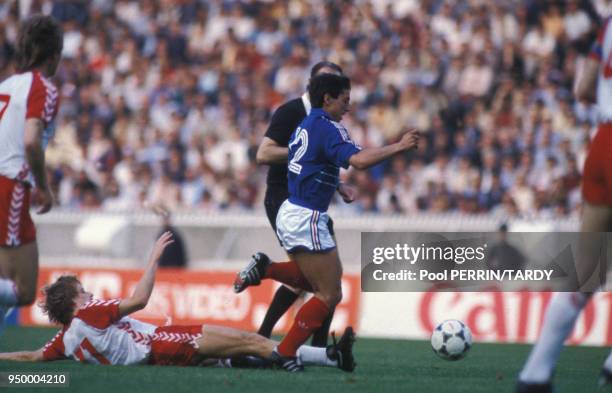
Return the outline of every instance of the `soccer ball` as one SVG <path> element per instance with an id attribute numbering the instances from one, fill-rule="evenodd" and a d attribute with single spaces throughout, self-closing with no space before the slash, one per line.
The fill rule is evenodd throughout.
<path id="1" fill-rule="evenodd" d="M 456 320 L 445 320 L 436 327 L 433 332 L 431 338 L 431 343 L 433 351 L 440 357 L 444 359 L 453 361 L 461 359 L 466 356 L 472 345 L 472 335 L 470 330 L 463 322 Z"/>

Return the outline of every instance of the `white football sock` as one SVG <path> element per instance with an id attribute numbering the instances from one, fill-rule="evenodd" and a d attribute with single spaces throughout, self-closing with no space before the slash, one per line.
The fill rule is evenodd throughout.
<path id="1" fill-rule="evenodd" d="M 15 284 L 12 280 L 0 278 L 0 306 L 12 307 L 17 305 L 17 289 Z"/>
<path id="2" fill-rule="evenodd" d="M 305 365 L 313 365 L 326 366 L 337 367 L 337 361 L 329 359 L 326 348 L 315 347 L 306 345 L 303 345 L 298 348 L 297 356 L 301 363 Z"/>
<path id="3" fill-rule="evenodd" d="M 544 321 L 540 335 L 530 354 L 526 363 L 519 376 L 520 381 L 531 383 L 544 383 L 550 381 L 555 366 L 564 343 L 570 334 L 581 311 L 588 302 L 589 297 L 582 293 L 574 292 L 572 293 L 556 293 L 553 297 L 549 305 L 545 314 Z"/>
<path id="4" fill-rule="evenodd" d="M 612 350 L 606 359 L 603 366 L 605 369 L 611 372 L 612 372 Z"/>

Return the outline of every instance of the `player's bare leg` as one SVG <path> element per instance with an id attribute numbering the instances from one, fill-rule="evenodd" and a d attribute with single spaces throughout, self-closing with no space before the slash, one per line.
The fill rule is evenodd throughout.
<path id="1" fill-rule="evenodd" d="M 252 355 L 268 359 L 277 343 L 258 334 L 246 332 L 236 329 L 224 327 L 205 325 L 202 329 L 202 336 L 197 340 L 198 348 L 198 353 L 208 357 L 227 358 Z"/>
<path id="2" fill-rule="evenodd" d="M 295 254 L 292 259 L 296 261 L 301 271 L 312 287 L 314 296 L 325 302 L 330 309 L 335 307 L 342 299 L 341 279 L 343 270 L 338 254 L 337 249 L 332 250 L 324 253 L 308 253 L 304 252 Z"/>
<path id="3" fill-rule="evenodd" d="M 287 283 L 281 280 L 284 285 L 278 288 L 262 322 L 258 332 L 262 336 L 269 338 L 275 325 L 278 321 L 302 294 L 303 290 Z M 271 278 L 265 275 L 270 265 L 274 265 L 274 268 L 288 264 L 287 262 L 280 263 L 270 261 L 269 257 L 261 252 L 257 252 L 252 257 L 248 265 L 237 274 L 234 283 L 234 291 L 237 293 L 244 291 L 247 287 L 260 284 L 262 279 Z"/>
<path id="4" fill-rule="evenodd" d="M 330 329 L 332 321 L 334 316 L 335 310 L 333 307 L 328 317 L 324 320 L 321 326 L 318 330 L 313 333 L 312 340 L 311 342 L 313 346 L 318 346 L 323 347 L 327 346 Z M 339 255 L 339 248 L 337 240 L 335 235 L 332 235 L 333 242 L 337 245 L 335 250 Z"/>
<path id="5" fill-rule="evenodd" d="M 329 334 L 330 327 L 334 312 L 333 314 L 333 307 L 327 318 L 323 322 L 319 329 L 314 332 L 312 338 L 312 345 L 318 347 L 327 347 L 327 338 Z M 285 283 L 284 287 L 292 291 L 298 296 L 302 295 L 305 291 L 303 290 L 289 286 L 288 287 Z M 336 237 L 332 235 L 333 242 L 337 245 Z M 336 246 L 335 253 L 338 254 L 338 246 Z M 289 253 L 288 255 L 293 260 L 294 260 Z"/>
<path id="6" fill-rule="evenodd" d="M 32 304 L 35 300 L 38 274 L 38 251 L 36 241 L 16 248 L 0 248 L 0 328 L 7 313 L 12 307 Z"/>
<path id="7" fill-rule="evenodd" d="M 585 204 L 582 216 L 582 232 L 603 232 L 612 231 L 612 207 L 608 206 Z M 597 242 L 597 244 L 591 244 L 583 249 L 588 250 L 594 255 L 588 255 L 586 260 L 591 263 L 587 266 L 580 264 L 578 272 L 581 283 L 587 282 L 591 275 L 596 272 L 600 261 L 602 244 L 606 245 L 600 237 L 591 238 L 587 238 L 586 242 Z M 610 352 L 603 365 L 601 375 L 599 382 L 600 386 L 612 384 L 612 352 Z M 606 269 L 600 269 L 604 271 L 599 272 L 599 277 L 600 281 L 605 280 L 607 273 Z"/>
<path id="8" fill-rule="evenodd" d="M 551 378 L 564 342 L 571 332 L 580 313 L 587 303 L 593 291 L 586 292 L 556 293 L 548 306 L 540 335 L 519 377 L 518 392 L 552 392 Z M 577 267 L 578 284 L 581 289 L 594 287 L 589 281 L 598 268 L 603 239 L 593 232 L 605 232 L 612 229 L 612 208 L 605 206 L 598 206 L 585 203 L 582 214 L 581 234 Z M 606 364 L 612 364 L 612 354 L 607 360 L 602 373 L 604 380 L 606 375 L 612 375 L 612 369 L 608 370 Z"/>
<path id="9" fill-rule="evenodd" d="M 303 274 L 294 258 L 289 262 L 271 262 L 269 258 L 265 254 L 258 252 L 252 256 L 251 260 L 247 266 L 238 273 L 234 282 L 234 291 L 238 294 L 249 286 L 254 285 L 259 285 L 262 279 L 273 279 L 284 284 L 279 288 L 275 294 L 271 305 L 266 314 L 258 333 L 266 337 L 270 337 L 272 329 L 278 320 L 304 291 L 312 292 L 312 288 L 310 284 Z M 333 315 L 331 311 L 328 317 L 324 320 L 320 328 L 314 333 L 312 342 L 314 346 L 323 347 L 327 347 L 327 338 Z"/>
<path id="10" fill-rule="evenodd" d="M 602 232 L 612 230 L 612 207 L 608 206 L 590 204 L 585 202 L 583 207 L 582 218 L 581 231 L 586 232 Z"/>
<path id="11" fill-rule="evenodd" d="M 202 336 L 196 341 L 198 345 L 198 353 L 208 358 L 232 358 L 248 356 L 256 356 L 260 358 L 270 360 L 274 349 L 279 343 L 257 334 L 219 326 L 202 326 Z M 352 347 L 355 340 L 354 333 L 351 327 L 348 327 L 338 342 L 325 348 L 302 345 L 298 350 L 298 356 L 302 363 L 322 366 L 337 367 L 344 371 L 352 372 L 355 367 L 352 351 Z"/>
<path id="12" fill-rule="evenodd" d="M 612 231 L 612 207 L 606 206 L 600 206 L 585 204 L 582 217 L 582 232 L 601 232 Z M 600 381 L 599 380 L 600 385 L 612 384 L 612 352 L 610 352 L 603 366 Z M 581 280 L 586 280 L 587 273 L 592 273 L 596 268 L 595 264 L 599 261 L 599 253 L 597 259 L 593 258 L 591 259 L 595 265 L 590 267 L 585 272 L 579 271 Z M 608 272 L 602 272 L 604 275 Z"/>
<path id="13" fill-rule="evenodd" d="M 303 275 L 310 285 L 314 296 L 300 308 L 289 331 L 275 351 L 279 361 L 288 371 L 299 371 L 300 367 L 296 365 L 296 357 L 298 348 L 305 343 L 315 330 L 319 328 L 332 310 L 340 301 L 342 297 L 341 286 L 342 267 L 338 257 L 337 251 L 334 249 L 323 253 L 314 253 L 300 252 L 292 255 Z"/>
<path id="14" fill-rule="evenodd" d="M 580 253 L 578 257 L 577 270 L 580 288 L 584 292 L 594 292 L 605 280 L 606 268 L 600 269 L 601 265 L 602 248 L 605 246 L 605 235 L 598 235 L 594 233 L 604 233 L 612 230 L 612 207 L 585 203 L 583 207 L 582 216 L 580 246 Z M 595 273 L 598 273 L 598 277 L 594 277 Z"/>
<path id="15" fill-rule="evenodd" d="M 0 276 L 5 279 L 8 279 L 13 281 L 17 290 L 17 305 L 20 306 L 32 304 L 35 300 L 38 275 L 38 248 L 36 242 L 31 243 L 14 248 L 0 248 Z"/>
<path id="16" fill-rule="evenodd" d="M 234 292 L 239 293 L 246 289 L 247 287 L 260 284 L 262 279 L 271 279 L 284 284 L 293 288 L 298 288 L 312 293 L 312 288 L 310 284 L 306 279 L 300 269 L 297 263 L 293 260 L 286 262 L 280 262 L 272 263 L 267 255 L 261 252 L 257 252 L 252 257 L 248 265 L 237 274 L 234 283 Z"/>

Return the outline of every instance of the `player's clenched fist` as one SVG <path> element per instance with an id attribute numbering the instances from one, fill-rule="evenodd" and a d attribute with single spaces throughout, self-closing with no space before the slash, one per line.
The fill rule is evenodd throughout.
<path id="1" fill-rule="evenodd" d="M 418 143 L 420 135 L 420 132 L 416 129 L 409 129 L 407 132 L 402 135 L 402 137 L 399 142 L 404 149 L 405 150 L 413 149 L 418 147 Z"/>
<path id="2" fill-rule="evenodd" d="M 37 214 L 44 214 L 50 211 L 53 205 L 54 201 L 54 197 L 51 191 L 48 187 L 44 187 L 46 188 L 35 189 L 34 195 L 33 197 L 34 203 L 38 205 Z"/>

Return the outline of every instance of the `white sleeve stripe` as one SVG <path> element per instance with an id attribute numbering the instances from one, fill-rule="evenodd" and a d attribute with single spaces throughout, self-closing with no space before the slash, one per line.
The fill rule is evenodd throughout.
<path id="1" fill-rule="evenodd" d="M 44 86 L 46 91 L 45 94 L 45 101 L 43 113 L 44 120 L 47 124 L 52 120 L 53 116 L 53 112 L 56 106 L 58 95 L 57 89 L 54 85 L 41 75 L 40 79 Z"/>
<path id="2" fill-rule="evenodd" d="M 119 304 L 120 300 L 119 299 L 115 299 L 107 300 L 96 299 L 91 301 L 86 304 L 85 304 L 83 308 L 87 308 L 95 306 L 106 306 L 110 305 Z"/>
<path id="3" fill-rule="evenodd" d="M 358 148 L 360 148 L 351 138 L 349 133 L 347 129 L 340 123 L 333 121 L 329 121 L 333 124 L 340 135 L 344 142 L 347 142 L 352 144 Z"/>
<path id="4" fill-rule="evenodd" d="M 346 128 L 339 123 L 334 121 L 330 121 L 332 125 L 334 125 L 336 129 L 340 135 L 344 142 L 351 142 L 351 140 Z"/>
<path id="5" fill-rule="evenodd" d="M 331 122 L 333 124 L 340 135 L 344 142 L 347 142 L 353 144 L 356 148 L 361 149 L 361 147 L 351 139 L 350 135 L 347 130 L 341 123 L 330 120 L 330 124 Z"/>
<path id="6" fill-rule="evenodd" d="M 45 350 L 49 348 L 61 335 L 64 332 L 60 330 L 44 347 L 43 350 Z"/>

